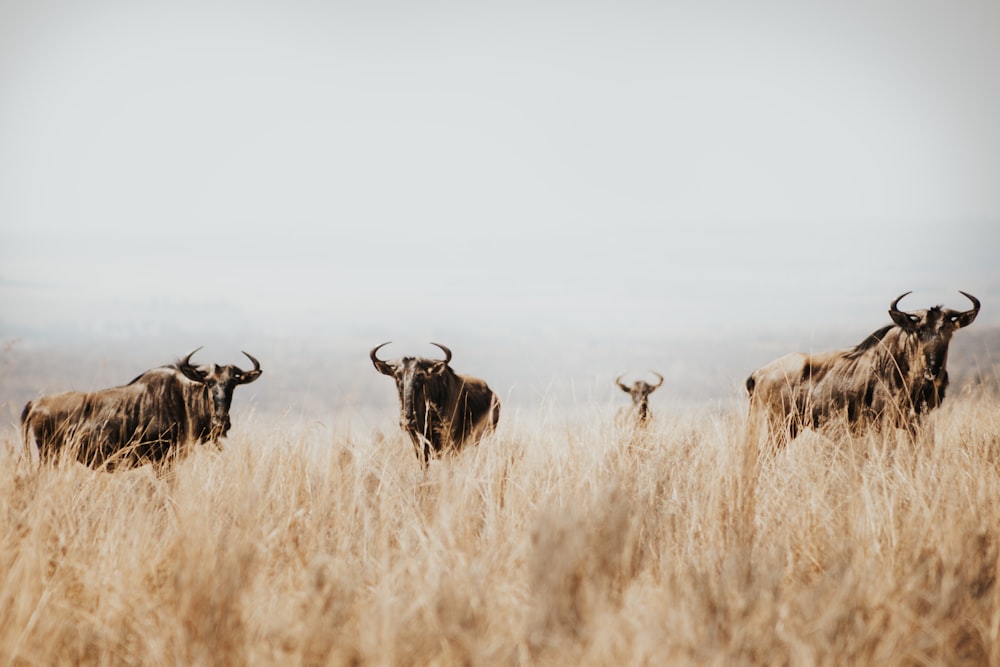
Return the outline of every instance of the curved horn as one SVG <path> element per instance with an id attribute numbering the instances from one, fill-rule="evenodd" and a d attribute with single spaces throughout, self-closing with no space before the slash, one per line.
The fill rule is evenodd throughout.
<path id="1" fill-rule="evenodd" d="M 178 370 L 187 378 L 195 382 L 205 384 L 207 375 L 201 371 L 190 363 L 190 358 L 203 347 L 200 346 L 179 360 L 176 365 Z"/>
<path id="2" fill-rule="evenodd" d="M 449 363 L 452 357 L 452 353 L 450 349 L 443 345 L 437 343 L 431 342 L 431 344 L 441 349 L 445 354 L 445 358 L 442 362 L 446 365 Z"/>
<path id="3" fill-rule="evenodd" d="M 617 377 L 615 381 L 619 388 L 626 392 L 631 392 L 631 388 L 625 385 L 621 382 L 621 378 L 625 376 L 622 374 Z"/>
<path id="4" fill-rule="evenodd" d="M 966 313 L 977 314 L 980 309 L 980 302 L 977 298 L 970 294 L 963 291 L 959 290 L 960 293 L 966 297 L 973 303 L 973 307 L 970 311 L 966 311 Z"/>
<path id="5" fill-rule="evenodd" d="M 658 378 L 659 378 L 659 382 L 655 385 L 654 384 L 653 389 L 658 388 L 662 385 L 664 381 L 664 377 L 660 374 L 654 371 L 650 372 Z"/>
<path id="6" fill-rule="evenodd" d="M 890 308 L 890 313 L 896 312 L 897 313 L 906 312 L 904 311 L 900 311 L 897 307 L 898 302 L 913 291 L 908 291 L 899 296 L 891 303 Z"/>
<path id="7" fill-rule="evenodd" d="M 178 366 L 190 366 L 190 358 L 204 346 L 200 346 L 189 353 L 178 361 Z"/>
<path id="8" fill-rule="evenodd" d="M 975 319 L 978 314 L 980 307 L 980 303 L 978 299 L 970 294 L 962 291 L 959 291 L 973 303 L 973 309 L 959 313 L 956 322 L 959 327 L 965 327 L 971 324 Z"/>
<path id="9" fill-rule="evenodd" d="M 262 373 L 258 360 L 247 352 L 242 351 L 243 354 L 250 359 L 254 366 L 253 370 L 242 373 L 242 379 L 240 380 L 240 384 L 249 383 L 255 381 Z"/>
<path id="10" fill-rule="evenodd" d="M 899 301 L 912 292 L 908 291 L 892 301 L 888 312 L 894 323 L 905 331 L 912 333 L 916 331 L 919 325 L 919 319 L 916 315 L 903 311 L 899 310 L 897 306 Z"/>
<path id="11" fill-rule="evenodd" d="M 370 358 L 376 370 L 385 375 L 393 375 L 394 371 L 393 366 L 387 362 L 379 359 L 377 356 L 377 351 L 391 342 L 390 340 L 371 349 L 370 354 Z"/>
<path id="12" fill-rule="evenodd" d="M 257 359 L 245 351 L 241 351 L 244 355 L 250 359 L 254 366 L 254 371 L 260 371 L 260 365 Z"/>
<path id="13" fill-rule="evenodd" d="M 370 358 L 372 362 L 376 364 L 381 363 L 386 363 L 377 358 L 377 351 L 383 347 L 391 343 L 391 341 L 387 341 L 375 347 L 370 350 Z"/>

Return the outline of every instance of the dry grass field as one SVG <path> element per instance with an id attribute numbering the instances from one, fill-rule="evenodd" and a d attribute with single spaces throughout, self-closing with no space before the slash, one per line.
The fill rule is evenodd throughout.
<path id="1" fill-rule="evenodd" d="M 474 665 L 1000 664 L 1000 398 L 968 391 L 951 397 L 933 419 L 933 428 L 914 444 L 894 433 L 835 439 L 808 432 L 782 451 L 765 457 L 746 442 L 744 415 L 737 409 L 658 418 L 650 432 L 638 438 L 615 430 L 611 407 L 576 422 L 558 414 L 507 415 L 499 433 L 474 448 L 421 469 L 401 433 L 373 429 L 361 436 L 332 428 L 293 427 L 255 417 L 217 453 L 199 450 L 158 479 L 148 468 L 105 475 L 71 464 L 37 470 L 20 456 L 16 436 L 9 434 L 0 475 L 0 665 L 166 665 L 357 664 Z"/>

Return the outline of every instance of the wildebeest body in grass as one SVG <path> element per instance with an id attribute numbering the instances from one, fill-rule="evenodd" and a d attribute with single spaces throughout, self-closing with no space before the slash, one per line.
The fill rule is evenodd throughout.
<path id="1" fill-rule="evenodd" d="M 978 299 L 961 291 L 974 305 L 969 311 L 958 311 L 937 306 L 913 311 L 901 311 L 896 306 L 908 292 L 892 301 L 889 311 L 893 323 L 877 330 L 851 349 L 813 354 L 796 353 L 787 355 L 752 373 L 746 381 L 752 423 L 765 418 L 772 438 L 780 443 L 795 437 L 803 427 L 817 428 L 834 419 L 842 419 L 855 430 L 866 425 L 885 425 L 915 431 L 922 417 L 942 403 L 948 385 L 947 356 L 952 334 L 975 320 L 980 308 Z"/>
<path id="2" fill-rule="evenodd" d="M 181 454 L 187 446 L 201 442 L 217 443 L 232 427 L 229 414 L 235 386 L 255 381 L 261 374 L 259 361 L 244 351 L 253 364 L 253 370 L 245 371 L 233 365 L 192 365 L 189 360 L 196 350 L 176 363 L 146 371 L 126 385 L 92 392 L 70 392 L 50 395 L 28 402 L 21 416 L 24 444 L 29 455 L 32 442 L 37 446 L 40 462 L 50 461 L 62 452 L 89 466 L 111 468 L 148 462 L 161 464 Z"/>
<path id="3" fill-rule="evenodd" d="M 650 384 L 642 380 L 638 380 L 628 386 L 622 382 L 622 376 L 617 377 L 615 383 L 621 390 L 630 395 L 632 401 L 632 405 L 619 411 L 618 420 L 621 425 L 643 428 L 647 426 L 652 418 L 648 403 L 650 394 L 663 385 L 664 377 L 658 373 L 652 372 L 658 379 L 657 384 Z"/>
<path id="4" fill-rule="evenodd" d="M 449 365 L 452 355 L 451 351 L 443 345 L 432 343 L 445 353 L 445 359 L 440 360 L 418 357 L 405 357 L 392 361 L 380 360 L 377 355 L 378 350 L 390 343 L 384 343 L 370 350 L 370 358 L 377 371 L 393 378 L 397 387 L 400 403 L 400 424 L 412 441 L 417 456 L 426 466 L 432 454 L 451 449 L 458 450 L 468 443 L 476 443 L 487 433 L 495 429 L 499 419 L 500 405 L 498 397 L 483 380 L 455 373 Z"/>

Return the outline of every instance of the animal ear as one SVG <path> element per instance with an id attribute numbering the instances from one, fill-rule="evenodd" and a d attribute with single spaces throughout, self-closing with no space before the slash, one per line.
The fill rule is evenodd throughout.
<path id="1" fill-rule="evenodd" d="M 978 314 L 978 311 L 957 312 L 952 311 L 949 315 L 948 319 L 954 324 L 956 328 L 963 328 L 969 326 L 975 319 Z"/>
<path id="2" fill-rule="evenodd" d="M 382 360 L 378 358 L 377 353 L 379 349 L 389 344 L 388 341 L 377 346 L 370 351 L 370 358 L 376 370 L 382 374 L 391 376 L 395 375 L 396 366 L 388 362 Z"/>
<path id="3" fill-rule="evenodd" d="M 431 371 L 435 374 L 440 374 L 444 372 L 448 367 L 448 361 L 437 361 Z"/>
<path id="4" fill-rule="evenodd" d="M 906 312 L 897 310 L 890 310 L 889 312 L 892 319 L 895 324 L 907 331 L 914 331 L 920 319 L 916 316 Z"/>
<path id="5" fill-rule="evenodd" d="M 207 381 L 207 374 L 201 371 L 197 368 L 189 364 L 179 364 L 178 369 L 185 377 L 195 382 L 203 384 Z"/>
<path id="6" fill-rule="evenodd" d="M 391 363 L 380 360 L 373 360 L 373 364 L 376 370 L 382 374 L 391 376 L 395 376 L 395 366 Z"/>
<path id="7" fill-rule="evenodd" d="M 250 383 L 254 381 L 259 378 L 262 373 L 262 370 L 253 370 L 249 371 L 243 372 L 242 376 L 238 384 L 245 384 Z"/>

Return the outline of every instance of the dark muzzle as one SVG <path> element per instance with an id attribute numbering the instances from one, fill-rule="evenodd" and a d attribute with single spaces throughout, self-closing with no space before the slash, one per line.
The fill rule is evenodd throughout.
<path id="1" fill-rule="evenodd" d="M 400 422 L 402 427 L 407 430 L 418 430 L 419 426 L 419 416 L 416 407 L 418 398 L 414 395 L 415 391 L 408 387 L 403 396 L 401 417 Z"/>
<path id="2" fill-rule="evenodd" d="M 231 427 L 231 421 L 228 415 L 220 419 L 212 419 L 212 430 L 213 438 L 216 439 L 227 435 Z"/>

